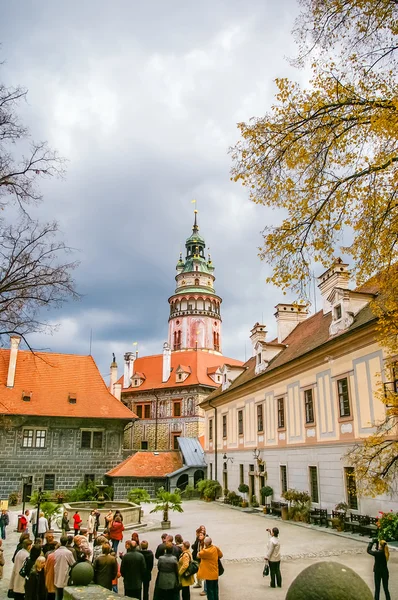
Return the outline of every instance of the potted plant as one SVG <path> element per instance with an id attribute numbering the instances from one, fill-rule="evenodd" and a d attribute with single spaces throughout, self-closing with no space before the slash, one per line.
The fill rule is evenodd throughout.
<path id="1" fill-rule="evenodd" d="M 58 504 L 63 504 L 65 501 L 67 497 L 67 492 L 63 490 L 57 490 L 59 491 L 55 491 L 54 495 L 56 500 Z"/>
<path id="2" fill-rule="evenodd" d="M 18 492 L 13 492 L 9 494 L 9 496 L 8 501 L 10 506 L 15 506 L 17 505 L 19 500 L 19 496 Z"/>
<path id="3" fill-rule="evenodd" d="M 218 481 L 205 479 L 198 482 L 197 488 L 201 496 L 204 500 L 208 502 L 216 500 L 216 498 L 220 496 L 222 489 L 220 484 Z"/>
<path id="4" fill-rule="evenodd" d="M 377 524 L 378 528 L 378 539 L 382 540 L 391 541 L 398 541 L 398 512 L 389 511 L 391 512 L 380 512 L 379 515 Z"/>
<path id="5" fill-rule="evenodd" d="M 171 492 L 166 491 L 162 486 L 158 491 L 155 501 L 155 507 L 150 511 L 151 513 L 158 512 L 163 512 L 163 519 L 161 523 L 162 529 L 169 529 L 171 525 L 169 518 L 169 511 L 183 512 L 182 503 L 182 499 L 179 491 Z"/>
<path id="6" fill-rule="evenodd" d="M 58 513 L 59 508 L 59 504 L 49 501 L 45 501 L 47 502 L 43 502 L 40 506 L 40 511 L 43 512 L 45 518 L 47 519 L 49 528 L 51 529 L 51 523 L 52 519 L 56 513 Z"/>
<path id="7" fill-rule="evenodd" d="M 335 506 L 334 510 L 339 513 L 339 514 L 331 519 L 332 527 L 339 531 L 344 531 L 346 513 L 350 510 L 348 504 L 344 502 L 340 502 Z"/>
<path id="8" fill-rule="evenodd" d="M 246 499 L 246 495 L 249 491 L 249 487 L 247 484 L 243 483 L 241 483 L 238 488 L 238 491 L 244 494 L 245 496 L 243 501 L 242 502 L 242 507 L 245 508 L 248 506 L 247 500 Z"/>
<path id="9" fill-rule="evenodd" d="M 251 506 L 255 508 L 258 508 L 259 506 L 259 502 L 257 501 L 257 497 L 254 495 L 253 494 L 251 501 Z"/>
<path id="10" fill-rule="evenodd" d="M 229 499 L 228 497 L 230 492 L 229 491 L 226 487 L 223 491 L 224 502 L 225 504 L 229 504 L 230 502 L 229 503 Z"/>
<path id="11" fill-rule="evenodd" d="M 269 511 L 269 507 L 267 499 L 273 495 L 273 490 L 271 487 L 267 485 L 268 486 L 263 486 L 260 490 L 260 492 L 261 496 L 265 498 L 265 505 L 263 509 L 263 511 L 266 515 Z"/>
<path id="12" fill-rule="evenodd" d="M 310 496 L 307 492 L 293 489 L 289 489 L 281 495 L 281 496 L 289 502 L 288 518 L 293 520 L 298 521 L 308 522 L 310 514 L 311 508 L 311 500 Z"/>

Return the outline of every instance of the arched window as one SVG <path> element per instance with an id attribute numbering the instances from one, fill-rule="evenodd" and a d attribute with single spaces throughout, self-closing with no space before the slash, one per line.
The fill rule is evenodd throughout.
<path id="1" fill-rule="evenodd" d="M 195 287 L 196 286 L 199 286 L 199 280 L 197 277 L 194 282 Z"/>

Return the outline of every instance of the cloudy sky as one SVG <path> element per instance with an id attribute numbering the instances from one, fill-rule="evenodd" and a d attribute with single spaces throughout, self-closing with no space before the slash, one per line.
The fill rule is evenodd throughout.
<path id="1" fill-rule="evenodd" d="M 140 354 L 158 353 L 167 336 L 168 298 L 174 291 L 175 263 L 192 226 L 193 197 L 197 199 L 200 229 L 210 247 L 216 271 L 216 290 L 223 298 L 223 349 L 225 355 L 243 359 L 249 352 L 249 330 L 256 321 L 264 320 L 271 334 L 275 332 L 273 308 L 283 298 L 281 292 L 266 285 L 267 268 L 257 257 L 262 228 L 276 217 L 273 213 L 250 203 L 244 188 L 230 181 L 231 160 L 227 149 L 239 139 L 236 123 L 264 113 L 273 102 L 276 77 L 288 76 L 302 82 L 304 74 L 290 67 L 286 59 L 297 51 L 290 33 L 298 10 L 297 0 L 205 0 L 201 2 L 150 0 L 143 2 L 127 0 L 69 0 L 65 2 L 20 0 L 3 4 L 0 32 L 3 83 L 28 87 L 28 101 L 19 112 L 36 140 L 46 140 L 69 160 L 66 179 L 43 182 L 44 202 L 35 212 L 42 219 L 57 219 L 66 242 L 77 249 L 77 258 L 82 262 L 76 273 L 77 288 L 83 295 L 81 302 L 67 304 L 49 318 L 60 325 L 54 336 L 31 336 L 34 346 L 61 352 L 88 353 L 91 328 L 93 332 L 92 352 L 106 378 L 112 353 L 116 353 L 121 368 L 122 356 L 137 340 Z"/>

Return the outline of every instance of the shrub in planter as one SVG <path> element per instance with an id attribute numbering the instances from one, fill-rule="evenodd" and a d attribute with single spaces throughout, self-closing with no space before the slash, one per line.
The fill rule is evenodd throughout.
<path id="1" fill-rule="evenodd" d="M 338 531 L 344 531 L 344 521 L 342 517 L 334 517 L 331 519 L 332 527 Z"/>
<path id="2" fill-rule="evenodd" d="M 231 491 L 230 493 L 229 491 L 228 497 L 229 503 L 233 506 L 239 506 L 243 499 L 242 498 L 242 497 L 237 494 L 233 491 Z"/>
<path id="3" fill-rule="evenodd" d="M 307 492 L 293 489 L 290 489 L 282 494 L 282 497 L 289 502 L 289 509 L 288 513 L 289 519 L 292 519 L 298 521 L 308 522 L 310 514 L 311 508 L 311 500 L 310 496 Z"/>
<path id="4" fill-rule="evenodd" d="M 181 492 L 181 496 L 183 496 L 185 500 L 191 499 L 195 496 L 196 492 L 195 486 L 187 485 L 183 491 Z"/>
<path id="5" fill-rule="evenodd" d="M 19 500 L 19 496 L 18 492 L 13 492 L 9 494 L 9 496 L 8 501 L 10 506 L 15 506 L 17 505 Z"/>
<path id="6" fill-rule="evenodd" d="M 226 487 L 223 491 L 224 498 L 224 502 L 225 504 L 229 504 L 230 503 L 229 500 L 228 495 L 229 497 L 229 491 Z"/>
<path id="7" fill-rule="evenodd" d="M 273 490 L 270 486 L 266 485 L 268 486 L 264 486 L 260 489 L 260 493 L 263 498 L 264 495 L 265 499 L 265 504 L 268 511 L 268 498 L 272 496 L 273 494 Z"/>
<path id="8" fill-rule="evenodd" d="M 67 501 L 68 499 L 68 493 L 64 490 L 58 490 L 54 492 L 54 496 L 57 503 L 60 504 L 61 504 Z"/>
<path id="9" fill-rule="evenodd" d="M 205 479 L 198 482 L 197 488 L 200 493 L 201 497 L 209 501 L 214 500 L 221 495 L 222 488 L 218 481 L 214 480 Z"/>
<path id="10" fill-rule="evenodd" d="M 251 502 L 251 506 L 256 508 L 259 507 L 259 502 L 257 501 L 257 497 L 254 495 L 253 494 Z"/>

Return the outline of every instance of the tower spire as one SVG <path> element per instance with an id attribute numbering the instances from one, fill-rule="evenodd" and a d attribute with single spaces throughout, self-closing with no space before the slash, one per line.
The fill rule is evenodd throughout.
<path id="1" fill-rule="evenodd" d="M 197 222 L 197 214 L 198 212 L 196 208 L 194 211 L 194 219 L 193 232 L 197 232 L 199 229 Z"/>

